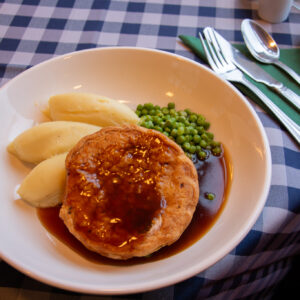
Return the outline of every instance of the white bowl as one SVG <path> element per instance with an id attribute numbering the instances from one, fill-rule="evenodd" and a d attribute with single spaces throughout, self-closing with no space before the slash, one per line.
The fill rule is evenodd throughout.
<path id="1" fill-rule="evenodd" d="M 27 275 L 50 285 L 74 291 L 99 294 L 121 294 L 145 291 L 170 285 L 188 278 L 211 266 L 233 249 L 246 235 L 257 219 L 265 203 L 270 184 L 271 165 L 269 145 L 263 128 L 256 114 L 247 101 L 239 92 L 208 69 L 186 58 L 160 51 L 136 48 L 102 48 L 68 54 L 45 62 L 26 71 L 12 80 L 0 90 L 0 179 L 1 199 L 0 222 L 0 254 L 4 260 Z M 123 267 L 95 264 L 86 260 L 59 241 L 46 231 L 37 218 L 35 210 L 16 198 L 15 189 L 30 169 L 6 153 L 6 145 L 18 134 L 31 126 L 40 119 L 42 107 L 51 95 L 73 91 L 96 93 L 117 99 L 121 99 L 133 108 L 139 103 L 150 102 L 161 105 L 174 101 L 179 109 L 190 107 L 193 111 L 204 114 L 211 123 L 211 130 L 224 145 L 230 161 L 229 172 L 231 185 L 226 205 L 216 223 L 201 239 L 185 250 L 173 256 L 154 262 Z"/>

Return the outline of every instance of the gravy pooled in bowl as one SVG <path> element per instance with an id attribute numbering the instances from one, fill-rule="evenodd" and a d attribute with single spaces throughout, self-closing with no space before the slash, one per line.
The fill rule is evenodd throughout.
<path id="1" fill-rule="evenodd" d="M 95 133 L 85 137 L 70 151 L 66 159 L 67 178 L 65 195 L 60 212 L 60 216 L 71 233 L 87 248 L 104 256 L 116 259 L 127 259 L 135 256 L 140 257 L 149 255 L 164 246 L 174 243 L 190 223 L 198 201 L 199 191 L 197 172 L 192 162 L 184 153 L 178 145 L 162 134 L 156 131 L 132 125 L 120 127 L 107 127 Z"/>

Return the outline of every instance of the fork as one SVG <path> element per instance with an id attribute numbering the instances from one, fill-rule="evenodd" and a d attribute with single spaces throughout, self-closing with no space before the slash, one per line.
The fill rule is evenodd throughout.
<path id="1" fill-rule="evenodd" d="M 261 100 L 277 118 L 281 123 L 290 133 L 294 137 L 298 144 L 300 144 L 300 126 L 296 123 L 281 110 L 263 93 L 253 84 L 247 79 L 244 75 L 231 61 L 228 57 L 226 57 L 222 51 L 214 34 L 214 31 L 209 29 L 210 28 L 206 28 L 202 31 L 206 41 L 206 43 L 201 33 L 199 33 L 199 37 L 201 41 L 203 47 L 209 64 L 213 70 L 222 78 L 231 82 L 235 82 L 243 84 L 245 86 L 258 96 Z"/>

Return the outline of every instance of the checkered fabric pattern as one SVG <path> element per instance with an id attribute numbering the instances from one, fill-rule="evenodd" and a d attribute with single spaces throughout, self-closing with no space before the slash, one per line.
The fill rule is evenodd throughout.
<path id="1" fill-rule="evenodd" d="M 0 0 L 0 86 L 30 67 L 55 56 L 82 49 L 111 46 L 134 46 L 158 49 L 175 53 L 193 59 L 198 60 L 177 38 L 181 34 L 196 36 L 204 26 L 212 26 L 231 42 L 242 42 L 240 27 L 241 21 L 245 18 L 257 19 L 257 1 L 221 0 L 128 0 Z M 273 174 L 270 190 L 266 204 L 257 222 L 241 243 L 219 262 L 196 276 L 178 284 L 146 293 L 119 297 L 90 296 L 65 291 L 42 284 L 18 272 L 4 262 L 0 261 L 0 299 L 42 299 L 47 298 L 78 299 L 215 299 L 269 299 L 276 286 L 290 270 L 294 256 L 300 254 L 300 155 L 299 148 L 280 126 L 254 104 L 253 105 L 265 128 L 271 147 Z M 271 33 L 281 47 L 300 46 L 300 13 L 293 9 L 288 20 L 280 24 L 265 24 L 265 28 Z"/>

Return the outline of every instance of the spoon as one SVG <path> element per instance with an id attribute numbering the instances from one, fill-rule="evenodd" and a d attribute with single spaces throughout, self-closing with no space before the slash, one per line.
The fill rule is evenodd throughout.
<path id="1" fill-rule="evenodd" d="M 241 28 L 242 34 L 246 45 L 251 54 L 259 61 L 263 63 L 270 64 L 274 64 L 282 69 L 286 72 L 300 85 L 300 76 L 296 72 L 286 65 L 279 61 L 280 51 L 275 41 L 260 25 L 253 21 L 249 19 L 245 19 L 242 23 Z"/>

